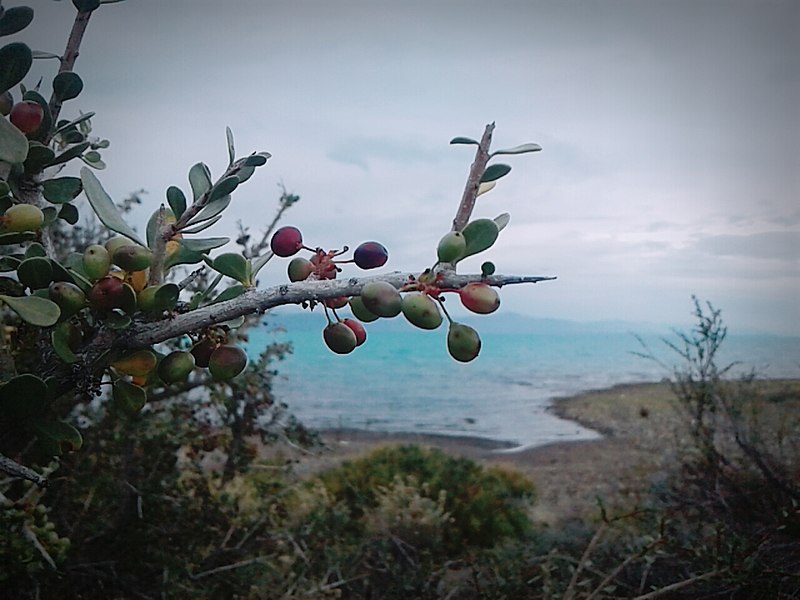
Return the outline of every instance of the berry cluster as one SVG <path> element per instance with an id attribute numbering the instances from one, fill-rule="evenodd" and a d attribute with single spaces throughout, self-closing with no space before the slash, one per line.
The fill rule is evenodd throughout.
<path id="1" fill-rule="evenodd" d="M 488 314 L 497 310 L 500 304 L 499 294 L 486 283 L 471 283 L 460 289 L 443 288 L 441 284 L 443 276 L 434 269 L 427 269 L 422 275 L 409 281 L 399 289 L 384 281 L 373 281 L 364 285 L 359 296 L 326 299 L 323 304 L 328 322 L 323 331 L 323 340 L 330 350 L 338 354 L 348 354 L 366 341 L 367 334 L 363 324 L 382 318 L 393 318 L 401 314 L 414 326 L 427 330 L 437 329 L 446 317 L 449 324 L 447 347 L 452 357 L 461 362 L 468 362 L 477 357 L 481 346 L 480 338 L 472 327 L 453 321 L 445 308 L 443 293 L 456 293 L 466 309 L 479 314 Z M 348 249 L 328 251 L 304 245 L 300 229 L 288 226 L 277 230 L 271 240 L 271 249 L 275 255 L 288 258 L 304 249 L 312 253 L 312 258 L 294 257 L 287 266 L 290 281 L 295 282 L 310 279 L 334 279 L 341 270 L 340 264 L 353 263 L 364 270 L 384 266 L 388 258 L 386 248 L 377 242 L 364 242 L 356 248 L 353 258 L 344 260 L 340 258 Z M 452 232 L 440 242 L 438 250 L 439 263 L 454 261 L 462 257 L 467 247 L 461 232 Z M 336 311 L 348 305 L 354 318 L 341 318 Z"/>

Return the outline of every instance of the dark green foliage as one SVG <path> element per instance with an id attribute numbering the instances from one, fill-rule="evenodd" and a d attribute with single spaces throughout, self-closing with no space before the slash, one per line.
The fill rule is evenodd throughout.
<path id="1" fill-rule="evenodd" d="M 345 463 L 339 468 L 324 474 L 321 479 L 333 497 L 347 506 L 356 521 L 377 504 L 376 495 L 380 488 L 391 485 L 396 477 L 412 477 L 421 484 L 428 485 L 426 495 L 435 499 L 442 491 L 446 494 L 444 508 L 452 516 L 452 524 L 444 530 L 445 544 L 451 552 L 459 553 L 469 547 L 490 547 L 505 537 L 518 537 L 531 530 L 526 510 L 534 498 L 534 487 L 527 479 L 513 472 L 496 468 L 486 468 L 468 459 L 452 457 L 439 450 L 422 448 L 418 446 L 400 446 L 381 449 L 362 459 Z"/>

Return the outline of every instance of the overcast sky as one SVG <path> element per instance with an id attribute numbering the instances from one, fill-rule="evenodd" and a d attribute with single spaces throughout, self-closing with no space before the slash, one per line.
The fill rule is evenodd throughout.
<path id="1" fill-rule="evenodd" d="M 140 229 L 171 184 L 187 188 L 189 166 L 204 160 L 218 176 L 226 165 L 225 126 L 233 128 L 239 154 L 265 150 L 274 156 L 235 196 L 227 219 L 206 232 L 211 235 L 234 235 L 236 219 L 243 219 L 257 233 L 275 211 L 280 182 L 303 198 L 284 220 L 301 228 L 308 244 L 334 248 L 376 238 L 390 249 L 390 269 L 418 270 L 433 263 L 437 241 L 449 228 L 474 153 L 470 147 L 447 145 L 455 135 L 479 138 L 487 122 L 496 121 L 494 149 L 531 141 L 543 145 L 542 153 L 507 157 L 514 170 L 477 203 L 475 217 L 511 213 L 511 223 L 492 250 L 462 264 L 471 271 L 490 258 L 502 273 L 559 276 L 555 282 L 502 290 L 504 308 L 537 316 L 580 320 L 623 319 L 689 324 L 692 293 L 719 306 L 732 330 L 800 334 L 800 5 L 794 0 L 707 1 L 477 2 L 128 0 L 102 7 L 92 17 L 76 67 L 87 88 L 65 107 L 65 116 L 96 110 L 95 133 L 111 140 L 100 179 L 116 199 L 144 187 L 148 206 L 131 218 Z M 31 0 L 38 17 L 21 38 L 40 50 L 62 53 L 75 10 L 69 1 Z M 55 73 L 55 61 L 40 61 L 26 84 Z M 285 280 L 283 265 L 271 263 L 265 284 Z"/>

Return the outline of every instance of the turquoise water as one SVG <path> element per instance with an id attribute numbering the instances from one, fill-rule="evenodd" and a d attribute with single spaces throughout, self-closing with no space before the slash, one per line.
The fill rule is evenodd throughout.
<path id="1" fill-rule="evenodd" d="M 278 365 L 279 375 L 275 384 L 276 397 L 307 425 L 318 428 L 354 428 L 381 431 L 468 435 L 508 441 L 522 445 L 539 445 L 551 442 L 595 438 L 597 433 L 554 416 L 549 409 L 551 399 L 623 383 L 657 381 L 670 374 L 663 366 L 631 354 L 642 349 L 634 334 L 622 331 L 602 333 L 494 333 L 478 327 L 484 344 L 478 359 L 466 365 L 450 359 L 445 347 L 446 329 L 430 332 L 386 326 L 381 322 L 368 325 L 368 342 L 346 357 L 331 353 L 322 343 L 321 328 L 295 327 L 276 332 L 271 325 L 253 332 L 248 350 L 254 356 L 269 340 L 292 341 L 295 352 Z M 765 336 L 728 336 L 720 364 L 740 360 L 766 377 L 800 377 L 800 339 Z M 664 363 L 675 363 L 675 355 L 665 347 L 660 337 L 675 338 L 668 330 L 662 336 L 650 334 L 642 337 Z"/>

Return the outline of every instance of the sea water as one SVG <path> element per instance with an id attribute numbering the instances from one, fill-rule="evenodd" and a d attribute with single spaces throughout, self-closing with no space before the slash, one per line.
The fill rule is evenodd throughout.
<path id="1" fill-rule="evenodd" d="M 293 352 L 276 365 L 279 373 L 274 384 L 275 397 L 288 405 L 290 411 L 308 426 L 321 429 L 352 428 L 386 432 L 406 432 L 484 437 L 525 446 L 597 438 L 598 433 L 556 416 L 550 409 L 553 399 L 619 384 L 658 381 L 671 375 L 670 366 L 681 361 L 663 342 L 664 338 L 674 341 L 676 336 L 669 331 L 638 336 L 629 331 L 581 331 L 580 326 L 537 333 L 528 329 L 497 331 L 478 326 L 483 341 L 479 357 L 468 365 L 455 362 L 446 351 L 446 327 L 432 332 L 370 323 L 368 343 L 347 356 L 332 354 L 322 342 L 321 327 L 308 327 L 304 321 L 300 326 L 275 327 L 280 319 L 252 332 L 247 351 L 254 357 L 271 341 L 292 342 Z M 800 378 L 800 338 L 757 336 L 729 336 L 724 342 L 718 365 L 740 361 L 739 372 L 755 369 L 760 376 L 775 378 Z M 635 355 L 643 350 L 641 338 L 664 364 Z"/>

